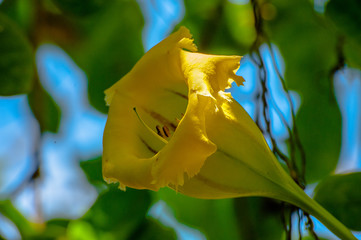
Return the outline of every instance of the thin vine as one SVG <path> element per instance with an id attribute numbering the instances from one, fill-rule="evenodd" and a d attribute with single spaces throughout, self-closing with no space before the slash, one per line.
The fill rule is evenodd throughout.
<path id="1" fill-rule="evenodd" d="M 304 190 L 306 185 L 305 176 L 306 155 L 300 140 L 295 118 L 294 106 L 289 92 L 286 86 L 284 78 L 277 67 L 274 50 L 269 39 L 264 31 L 263 24 L 263 20 L 261 14 L 260 3 L 256 0 L 250 0 L 253 8 L 255 31 L 256 29 L 256 38 L 250 50 L 250 56 L 252 61 L 254 62 L 258 69 L 258 76 L 260 80 L 261 87 L 256 95 L 257 105 L 258 110 L 256 117 L 256 122 L 262 130 L 261 122 L 263 118 L 265 125 L 264 133 L 268 135 L 272 145 L 272 150 L 276 156 L 286 164 L 292 178 Z M 286 94 L 287 100 L 290 105 L 291 111 L 291 124 L 289 124 L 281 111 L 269 95 L 269 91 L 267 87 L 267 74 L 265 65 L 260 50 L 261 44 L 266 44 L 270 51 L 274 68 L 282 84 L 283 89 Z M 288 211 L 284 210 L 282 216 L 282 221 L 286 234 L 286 239 L 290 240 L 292 236 L 292 221 L 291 217 L 295 211 L 298 215 L 298 225 L 299 239 L 302 239 L 301 228 L 301 221 L 304 217 L 307 219 L 306 226 L 311 235 L 317 240 L 319 239 L 313 228 L 313 222 L 309 214 L 297 208 L 284 203 L 282 208 L 290 210 Z M 289 136 L 288 142 L 290 147 L 289 156 L 283 153 L 278 144 L 271 131 L 271 122 L 269 105 L 270 101 L 273 105 L 277 114 L 286 128 Z M 299 170 L 296 160 L 297 153 L 299 153 L 301 162 Z M 259 112 L 262 112 L 262 116 L 259 116 Z"/>

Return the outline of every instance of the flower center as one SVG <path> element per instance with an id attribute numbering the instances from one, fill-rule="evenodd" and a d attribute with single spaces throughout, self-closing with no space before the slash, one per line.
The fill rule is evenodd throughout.
<path id="1" fill-rule="evenodd" d="M 169 139 L 170 138 L 172 133 L 171 134 L 171 130 L 166 126 L 168 125 L 164 125 L 161 127 L 160 125 L 156 125 L 156 130 L 158 135 L 163 138 L 165 139 Z M 182 112 L 181 117 L 181 119 L 176 118 L 176 120 L 175 118 L 176 124 L 174 128 L 173 132 L 175 131 L 177 127 L 184 115 Z M 171 124 L 172 127 L 175 124 Z"/>
<path id="2" fill-rule="evenodd" d="M 152 98 L 148 98 L 147 101 L 141 101 L 134 105 L 134 111 L 143 127 L 140 128 L 138 136 L 139 142 L 139 147 L 142 149 L 149 149 L 148 153 L 142 152 L 146 155 L 142 155 L 139 157 L 151 157 L 162 149 L 171 139 L 183 117 L 188 104 L 188 88 L 186 84 L 182 83 L 183 84 L 174 84 L 171 89 L 169 88 L 158 88 L 156 92 L 152 93 Z M 141 133 L 142 131 L 146 132 Z"/>

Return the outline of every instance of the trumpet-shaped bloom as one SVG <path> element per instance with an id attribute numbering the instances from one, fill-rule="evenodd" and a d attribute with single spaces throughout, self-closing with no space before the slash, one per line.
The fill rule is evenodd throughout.
<path id="1" fill-rule="evenodd" d="M 247 196 L 258 196 L 269 197 L 291 203 L 311 213 L 325 224 L 330 230 L 343 239 L 355 239 L 348 229 L 301 190 L 283 169 L 269 148 L 260 130 L 241 106 L 224 90 L 230 87 L 233 81 L 240 85 L 244 82 L 242 77 L 235 75 L 241 58 L 237 56 L 222 56 L 197 53 L 188 29 L 182 27 L 150 50 L 143 56 L 130 72 L 106 91 L 106 102 L 110 107 L 103 139 L 103 177 L 109 182 L 119 182 L 119 187 L 124 190 L 128 187 L 139 189 L 157 190 L 162 187 L 170 187 L 184 194 L 198 198 L 214 199 Z"/>

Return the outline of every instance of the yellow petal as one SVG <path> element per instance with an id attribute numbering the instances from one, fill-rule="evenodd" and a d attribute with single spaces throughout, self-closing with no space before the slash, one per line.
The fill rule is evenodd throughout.
<path id="1" fill-rule="evenodd" d="M 126 93 L 130 96 L 136 96 L 139 101 L 145 102 L 152 98 L 153 95 L 168 89 L 171 90 L 180 88 L 180 94 L 186 95 L 187 91 L 184 84 L 184 79 L 180 67 L 180 61 L 179 54 L 182 49 L 193 51 L 198 50 L 194 44 L 188 29 L 182 26 L 178 31 L 172 34 L 152 48 L 140 59 L 130 72 L 110 88 L 105 91 L 106 97 L 105 99 L 107 104 L 110 105 L 113 97 L 117 90 L 122 93 Z M 184 86 L 173 86 L 176 84 L 181 84 Z"/>
<path id="2" fill-rule="evenodd" d="M 217 95 L 217 93 L 222 92 L 226 89 L 230 88 L 233 81 L 237 83 L 237 85 L 242 85 L 244 81 L 243 77 L 239 76 L 235 74 L 239 67 L 241 58 L 240 56 L 234 56 L 212 55 L 188 52 L 186 51 L 181 51 L 182 66 L 182 70 L 190 88 L 194 91 L 201 91 L 208 94 Z"/>
<path id="3" fill-rule="evenodd" d="M 203 109 L 209 104 L 210 100 L 209 99 L 197 94 L 191 94 L 189 100 L 187 110 L 174 135 L 167 145 L 159 152 L 159 159 L 155 164 L 152 172 L 155 179 L 153 183 L 158 184 L 161 186 L 166 186 L 170 184 L 177 185 L 183 185 L 185 172 L 189 177 L 193 177 L 201 168 L 205 160 L 216 150 L 216 146 L 211 142 L 209 140 L 204 130 L 205 123 L 205 116 Z"/>
<path id="4" fill-rule="evenodd" d="M 274 198 L 278 195 L 283 195 L 289 183 L 292 185 L 292 180 L 284 171 L 268 147 L 266 142 L 257 126 L 241 106 L 232 99 L 225 96 L 223 101 L 217 101 L 218 112 L 207 111 L 205 126 L 205 130 L 209 138 L 217 147 L 217 151 L 207 159 L 199 174 L 185 182 L 184 186 L 179 187 L 179 191 L 188 195 L 199 198 L 224 198 L 246 196 L 265 196 Z"/>
<path id="5" fill-rule="evenodd" d="M 152 178 L 150 170 L 152 165 L 152 158 L 165 144 L 152 134 L 140 121 L 132 108 L 128 107 L 124 107 L 131 103 L 132 99 L 127 96 L 116 93 L 113 97 L 103 137 L 103 175 L 106 180 L 112 182 L 119 182 L 122 189 L 128 186 L 135 188 L 142 189 L 146 188 L 156 190 L 157 188 L 151 184 Z"/>
<path id="6" fill-rule="evenodd" d="M 190 177 L 198 172 L 206 159 L 210 155 L 216 150 L 216 146 L 208 140 L 203 128 L 204 124 L 204 114 L 201 110 L 210 101 L 198 97 L 198 93 L 194 92 L 188 95 L 189 90 L 187 86 L 187 82 L 181 69 L 181 52 L 184 52 L 183 48 L 190 50 L 196 50 L 188 30 L 182 27 L 178 32 L 174 33 L 149 51 L 145 55 L 128 74 L 106 91 L 106 101 L 110 106 L 108 119 L 104 133 L 103 174 L 105 178 L 114 182 L 119 182 L 122 188 L 126 187 L 155 189 L 172 184 L 183 184 L 185 173 Z M 154 136 L 154 132 L 165 127 L 169 132 L 170 138 L 165 141 L 160 141 L 159 137 Z M 139 116 L 133 111 L 134 107 L 137 111 Z M 169 140 L 168 144 L 163 144 Z"/>
<path id="7" fill-rule="evenodd" d="M 232 99 L 230 94 L 224 92 L 234 80 L 240 86 L 244 80 L 235 74 L 239 66 L 240 56 L 219 56 L 188 52 L 197 50 L 186 27 L 175 32 L 145 54 L 128 74 L 106 91 L 106 101 L 109 106 L 109 113 L 103 139 L 103 177 L 110 182 L 119 182 L 120 189 L 131 188 L 157 190 L 161 187 L 169 186 L 187 195 L 199 198 L 222 198 L 246 196 L 261 196 L 275 198 L 301 207 L 317 217 L 331 230 L 342 239 L 355 239 L 347 228 L 303 192 L 284 171 L 267 145 L 260 130 L 240 105 Z"/>
<path id="8" fill-rule="evenodd" d="M 182 28 L 177 32 L 173 34 L 146 53 L 128 74 L 106 91 L 106 101 L 110 106 L 108 119 L 104 133 L 103 174 L 105 178 L 114 182 L 119 181 L 122 189 L 126 187 L 156 189 L 160 187 L 171 185 L 183 185 L 185 177 L 189 179 L 199 172 L 207 158 L 215 152 L 217 148 L 215 144 L 210 141 L 205 130 L 205 114 L 209 111 L 218 111 L 215 101 L 225 89 L 229 87 L 233 80 L 241 84 L 243 79 L 235 74 L 239 66 L 240 56 L 221 56 L 192 53 L 182 49 L 197 50 L 187 28 Z M 153 133 L 161 130 L 164 126 L 169 132 L 170 138 L 163 141 Z M 138 115 L 133 111 L 134 107 L 137 111 Z M 181 119 L 178 124 L 177 119 Z"/>

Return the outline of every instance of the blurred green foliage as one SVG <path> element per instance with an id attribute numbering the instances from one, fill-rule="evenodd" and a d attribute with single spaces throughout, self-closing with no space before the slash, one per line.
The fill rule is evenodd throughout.
<path id="1" fill-rule="evenodd" d="M 83 70 L 87 73 L 88 79 L 88 90 L 90 103 L 100 111 L 107 112 L 107 108 L 104 103 L 104 91 L 128 72 L 140 58 L 144 52 L 142 42 L 141 33 L 143 25 L 143 18 L 138 5 L 135 1 L 113 1 L 105 5 L 103 10 L 84 19 L 80 20 L 76 19 L 72 19 L 71 24 L 75 32 L 82 33 L 81 39 L 74 42 L 59 44 L 65 48 Z"/>
<path id="2" fill-rule="evenodd" d="M 329 73 L 336 62 L 336 41 L 337 37 L 326 25 L 325 19 L 315 13 L 311 4 L 307 1 L 289 1 L 275 0 L 274 3 L 277 9 L 277 18 L 269 23 L 269 28 L 270 38 L 276 43 L 280 50 L 286 64 L 285 77 L 289 89 L 295 90 L 300 94 L 302 103 L 299 111 L 296 116 L 296 123 L 299 130 L 300 137 L 306 152 L 306 180 L 309 182 L 317 181 L 331 173 L 336 166 L 339 156 L 341 137 L 341 115 L 334 97 Z M 290 9 L 297 9 L 297 11 L 290 11 Z"/>
<path id="3" fill-rule="evenodd" d="M 361 2 L 356 0 L 332 0 L 327 6 L 326 12 L 326 16 L 337 26 L 338 30 L 346 34 L 355 40 L 361 41 L 361 35 L 359 23 L 361 22 L 361 16 L 359 11 L 361 8 Z"/>
<path id="4" fill-rule="evenodd" d="M 296 123 L 306 155 L 306 182 L 311 183 L 321 181 L 314 198 L 349 227 L 355 230 L 361 230 L 361 196 L 357 190 L 361 180 L 360 173 L 330 177 L 338 162 L 341 143 L 341 115 L 333 94 L 332 74 L 343 65 L 338 65 L 342 60 L 350 66 L 361 68 L 361 33 L 360 0 L 330 0 L 326 7 L 325 15 L 315 12 L 311 2 L 306 0 L 296 1 L 279 0 L 269 1 L 253 1 L 240 5 L 224 0 L 198 1 L 185 0 L 185 17 L 179 24 L 187 26 L 193 34 L 200 51 L 215 54 L 252 54 L 255 41 L 270 42 L 279 48 L 285 63 L 285 81 L 288 89 L 296 91 L 301 97 L 302 105 L 296 115 Z M 107 1 L 103 0 L 74 1 L 66 0 L 5 0 L 0 6 L 0 95 L 7 96 L 26 93 L 31 108 L 40 125 L 41 131 L 57 132 L 61 116 L 58 106 L 40 84 L 34 62 L 34 51 L 43 43 L 54 43 L 63 48 L 85 72 L 88 78 L 88 94 L 90 102 L 97 110 L 107 113 L 103 91 L 127 73 L 144 53 L 142 42 L 143 16 L 136 1 L 126 0 Z M 121 191 L 114 186 L 105 184 L 101 172 L 101 157 L 80 163 L 89 181 L 99 191 L 99 197 L 85 215 L 76 220 L 58 219 L 48 221 L 41 225 L 32 223 L 15 208 L 9 199 L 0 201 L 0 213 L 14 223 L 24 239 L 177 239 L 174 230 L 148 216 L 149 208 L 160 199 L 168 204 L 179 222 L 199 230 L 209 239 L 280 239 L 286 234 L 282 222 L 282 204 L 272 200 L 256 198 L 215 200 L 202 200 L 190 198 L 165 188 L 157 193 L 133 190 Z M 262 36 L 255 25 L 254 8 L 256 2 L 260 8 L 263 32 Z M 302 163 L 299 157 L 297 166 L 302 169 Z"/>
<path id="5" fill-rule="evenodd" d="M 246 240 L 259 239 L 269 240 L 278 239 L 282 239 L 283 233 L 284 232 L 280 213 L 282 209 L 281 203 L 271 199 L 263 198 L 256 198 L 243 198 L 235 199 L 235 207 L 238 226 L 242 234 L 242 239 Z"/>
<path id="6" fill-rule="evenodd" d="M 50 95 L 43 88 L 38 81 L 36 78 L 32 91 L 28 95 L 28 101 L 32 111 L 34 115 L 39 123 L 42 132 L 48 131 L 51 132 L 57 132 L 60 123 L 61 113 L 60 109 L 56 103 Z"/>
<path id="7" fill-rule="evenodd" d="M 334 175 L 327 178 L 322 181 L 317 187 L 315 191 L 315 199 L 320 203 L 331 213 L 348 227 L 351 229 L 358 231 L 361 231 L 361 191 L 358 190 L 361 184 L 361 172 L 348 174 L 340 175 Z"/>
<path id="8" fill-rule="evenodd" d="M 161 189 L 156 197 L 165 202 L 171 207 L 175 216 L 179 221 L 197 229 L 204 233 L 207 239 L 239 239 L 240 237 L 236 220 L 236 216 L 234 209 L 233 200 L 229 199 L 223 200 L 208 200 L 196 199 L 185 196 L 168 189 Z"/>
<path id="9" fill-rule="evenodd" d="M 0 95 L 10 96 L 11 95 L 27 93 L 31 91 L 33 80 L 34 70 L 33 51 L 29 41 L 21 30 L 16 24 L 15 22 L 0 12 L 0 51 L 1 55 L 0 62 Z"/>
<path id="10" fill-rule="evenodd" d="M 326 16 L 328 20 L 329 18 L 331 25 L 333 22 L 334 26 L 333 27 L 335 31 L 339 32 L 339 34 L 347 36 L 345 42 L 344 50 L 344 54 L 347 60 L 347 64 L 353 67 L 361 68 L 361 43 L 361 34 L 360 27 L 361 17 L 359 13 L 361 8 L 361 2 L 357 0 L 333 0 L 328 3 L 326 10 Z"/>
<path id="11" fill-rule="evenodd" d="M 10 200 L 3 200 L 1 201 L 0 202 L 0 213 L 4 216 L 6 217 L 14 223 L 17 227 L 22 237 L 25 238 L 35 233 L 36 231 L 33 227 L 31 223 L 16 209 Z"/>
<path id="12" fill-rule="evenodd" d="M 109 3 L 109 1 L 99 0 L 78 1 L 68 0 L 54 0 L 53 3 L 63 12 L 61 13 L 72 15 L 76 17 L 84 17 L 92 14 L 97 12 L 98 11 L 107 4 Z"/>

